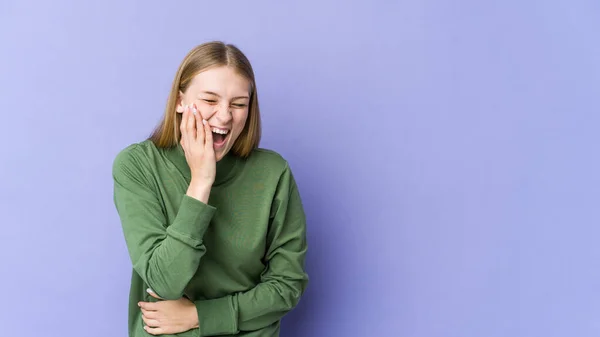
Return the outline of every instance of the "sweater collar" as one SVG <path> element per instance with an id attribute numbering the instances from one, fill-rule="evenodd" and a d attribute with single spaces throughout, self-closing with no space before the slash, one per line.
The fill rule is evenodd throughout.
<path id="1" fill-rule="evenodd" d="M 213 186 L 217 186 L 229 180 L 235 176 L 235 173 L 238 166 L 239 159 L 236 155 L 229 151 L 223 158 L 216 163 L 216 177 Z M 175 147 L 168 150 L 168 156 L 178 169 L 186 178 L 189 182 L 191 178 L 191 172 L 185 156 L 185 153 L 180 143 Z"/>

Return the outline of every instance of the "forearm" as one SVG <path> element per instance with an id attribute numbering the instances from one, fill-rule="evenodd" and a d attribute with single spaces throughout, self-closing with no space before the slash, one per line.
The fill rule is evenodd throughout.
<path id="1" fill-rule="evenodd" d="M 181 297 L 189 281 L 193 277 L 206 250 L 203 240 L 204 234 L 215 211 L 214 208 L 184 194 L 181 202 L 178 213 L 172 224 L 165 228 L 153 222 L 151 211 L 146 211 L 146 220 L 142 219 L 142 214 L 137 215 L 132 212 L 127 216 L 123 215 L 123 226 L 126 240 L 134 268 L 147 284 L 161 297 L 165 299 L 176 299 Z"/>
<path id="2" fill-rule="evenodd" d="M 165 299 L 179 299 L 183 294 L 185 288 L 194 274 L 206 250 L 204 244 L 198 242 L 193 247 L 181 240 L 181 233 L 179 239 L 169 234 L 153 251 L 148 259 L 143 257 L 139 259 L 139 264 L 134 265 L 134 269 L 138 271 L 148 286 L 161 297 Z"/>
<path id="3" fill-rule="evenodd" d="M 198 318 L 201 336 L 210 336 L 224 334 L 235 334 L 241 331 L 252 331 L 264 328 L 280 320 L 297 305 L 307 285 L 308 277 L 301 279 L 285 281 L 286 282 L 276 281 L 261 283 L 249 291 L 209 300 L 200 300 L 195 302 Z"/>
<path id="4" fill-rule="evenodd" d="M 127 247 L 134 269 L 149 287 L 153 289 L 160 297 L 167 299 L 178 299 L 183 293 L 184 289 L 195 273 L 199 263 L 206 250 L 203 242 L 203 238 L 216 209 L 206 203 L 210 190 L 210 184 L 200 184 L 195 182 L 188 187 L 189 194 L 182 195 L 178 207 L 177 213 L 172 220 L 167 219 L 160 193 L 155 187 L 144 170 L 139 158 L 138 147 L 134 146 L 120 153 L 115 160 L 113 167 L 114 191 L 114 202 L 120 218 Z"/>
<path id="5" fill-rule="evenodd" d="M 278 233 L 278 240 L 274 241 L 273 247 L 266 256 L 267 266 L 258 284 L 249 290 L 214 299 L 196 301 L 195 305 L 198 313 L 201 336 L 209 336 L 223 334 L 233 334 L 243 331 L 252 331 L 264 328 L 280 320 L 297 305 L 309 282 L 309 278 L 304 268 L 307 247 L 302 224 L 289 223 L 288 229 L 296 226 L 297 230 L 293 230 Z"/>

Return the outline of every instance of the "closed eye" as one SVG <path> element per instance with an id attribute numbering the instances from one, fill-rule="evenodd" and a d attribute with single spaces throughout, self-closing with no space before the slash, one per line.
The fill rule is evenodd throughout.
<path id="1" fill-rule="evenodd" d="M 216 100 L 204 99 L 202 100 L 208 103 L 212 103 L 210 104 L 215 103 L 216 103 Z"/>
<path id="2" fill-rule="evenodd" d="M 232 105 L 236 108 L 243 108 L 247 106 L 246 104 L 234 104 Z"/>

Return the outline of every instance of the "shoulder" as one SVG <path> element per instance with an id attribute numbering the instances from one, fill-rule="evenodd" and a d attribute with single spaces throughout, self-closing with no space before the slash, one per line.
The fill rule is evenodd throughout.
<path id="1" fill-rule="evenodd" d="M 113 175 L 132 174 L 136 172 L 142 172 L 150 163 L 149 157 L 150 159 L 158 150 L 158 149 L 151 140 L 146 140 L 141 142 L 130 144 L 119 151 L 115 157 L 112 165 Z"/>
<path id="2" fill-rule="evenodd" d="M 253 181 L 261 181 L 268 185 L 271 184 L 280 188 L 284 188 L 289 185 L 295 185 L 295 179 L 290 165 L 287 159 L 279 153 L 273 150 L 262 148 L 256 148 L 246 160 L 247 172 L 251 172 L 250 176 Z"/>
<path id="3" fill-rule="evenodd" d="M 269 190 L 273 191 L 275 198 L 282 199 L 287 199 L 295 193 L 299 193 L 297 184 L 289 162 L 284 156 L 274 150 L 259 148 L 254 150 L 248 158 L 248 163 L 252 167 L 251 171 L 254 172 L 252 181 L 259 181 Z"/>
<path id="4" fill-rule="evenodd" d="M 287 160 L 279 153 L 273 150 L 262 148 L 258 148 L 253 150 L 249 157 L 247 159 L 248 164 L 252 166 L 256 166 L 266 170 L 273 173 L 277 172 L 282 173 L 287 170 L 289 170 L 289 164 Z"/>

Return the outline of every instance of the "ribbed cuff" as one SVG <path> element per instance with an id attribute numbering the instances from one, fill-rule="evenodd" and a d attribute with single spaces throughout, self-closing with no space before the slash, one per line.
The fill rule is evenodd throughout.
<path id="1" fill-rule="evenodd" d="M 216 210 L 216 208 L 200 201 L 187 195 L 183 195 L 177 215 L 172 225 L 167 228 L 167 233 L 171 236 L 194 248 L 200 248 L 202 245 L 202 240 L 205 233 Z"/>
<path id="2" fill-rule="evenodd" d="M 227 296 L 216 299 L 195 301 L 195 305 L 198 313 L 198 318 L 200 334 L 201 337 L 219 335 L 231 335 L 239 333 L 238 326 L 237 311 L 235 310 L 232 296 Z"/>

